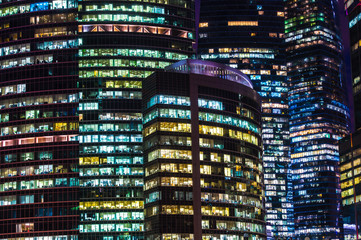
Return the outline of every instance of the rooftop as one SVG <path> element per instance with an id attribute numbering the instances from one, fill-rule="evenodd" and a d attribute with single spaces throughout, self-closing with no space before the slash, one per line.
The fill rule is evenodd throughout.
<path id="1" fill-rule="evenodd" d="M 169 66 L 164 69 L 168 72 L 175 72 L 184 73 L 191 74 L 189 73 L 205 75 L 225 79 L 242 84 L 253 89 L 253 85 L 250 79 L 244 74 L 238 70 L 225 65 L 214 62 L 209 61 L 190 59 L 186 59 L 188 60 L 183 60 L 173 64 Z"/>

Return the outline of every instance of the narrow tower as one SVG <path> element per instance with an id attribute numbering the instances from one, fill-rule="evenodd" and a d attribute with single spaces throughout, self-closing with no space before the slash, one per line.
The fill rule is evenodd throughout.
<path id="1" fill-rule="evenodd" d="M 241 1 L 237 0 L 201 0 L 198 55 L 201 59 L 219 62 L 238 69 L 249 76 L 253 83 L 255 90 L 262 96 L 262 117 L 263 157 L 265 172 L 267 223 L 268 235 L 270 239 L 293 237 L 293 218 L 291 177 L 290 173 L 288 109 L 288 87 L 286 73 L 286 65 L 284 47 L 284 1 L 280 0 Z"/>
<path id="2" fill-rule="evenodd" d="M 337 1 L 333 0 L 307 1 L 286 1 L 286 35 L 288 64 L 288 76 L 290 84 L 289 98 L 290 114 L 291 158 L 292 162 L 294 197 L 295 221 L 295 233 L 297 239 L 343 239 L 342 232 L 340 190 L 338 164 L 339 160 L 338 145 L 337 141 L 348 133 L 349 123 L 349 113 L 345 103 L 345 98 L 343 86 L 342 65 L 342 48 L 337 21 Z"/>

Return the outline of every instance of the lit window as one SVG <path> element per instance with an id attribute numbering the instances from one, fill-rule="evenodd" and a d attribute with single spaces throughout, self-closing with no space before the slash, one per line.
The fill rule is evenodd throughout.
<path id="1" fill-rule="evenodd" d="M 258 21 L 228 21 L 228 26 L 258 26 Z"/>

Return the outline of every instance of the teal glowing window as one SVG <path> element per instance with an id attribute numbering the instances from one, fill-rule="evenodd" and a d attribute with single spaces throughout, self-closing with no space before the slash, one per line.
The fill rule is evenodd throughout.
<path id="1" fill-rule="evenodd" d="M 190 106 L 190 98 L 188 97 L 175 96 L 167 95 L 159 95 L 152 97 L 147 103 L 147 108 L 149 108 L 154 105 L 157 104 L 162 104 L 175 105 Z"/>

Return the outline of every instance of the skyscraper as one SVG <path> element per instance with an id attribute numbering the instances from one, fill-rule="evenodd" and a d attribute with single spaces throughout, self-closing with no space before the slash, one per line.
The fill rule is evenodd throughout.
<path id="1" fill-rule="evenodd" d="M 241 1 L 233 0 L 201 0 L 198 55 L 201 59 L 219 62 L 238 69 L 249 76 L 253 83 L 255 90 L 262 96 L 262 101 L 263 155 L 266 191 L 266 206 L 267 212 L 266 217 L 268 224 L 268 236 L 272 239 L 293 237 L 293 220 L 292 191 L 290 170 L 289 145 L 288 88 L 286 73 L 286 66 L 284 46 L 284 4 L 282 0 Z"/>
<path id="2" fill-rule="evenodd" d="M 117 1 L 113 2 L 58 0 L 33 3 L 9 0 L 0 2 L 0 36 L 1 132 L 1 169 L 0 196 L 1 202 L 0 239 L 14 239 L 20 237 L 45 240 L 76 239 L 88 239 L 117 240 L 143 238 L 143 176 L 141 95 L 142 79 L 155 70 L 191 56 L 194 39 L 194 0 Z"/>
<path id="3" fill-rule="evenodd" d="M 342 65 L 342 46 L 337 23 L 337 1 L 333 0 L 307 1 L 286 1 L 285 14 L 285 21 L 288 63 L 288 76 L 290 83 L 289 101 L 290 109 L 290 117 L 291 155 L 293 178 L 295 218 L 295 234 L 297 239 L 342 239 L 342 227 L 339 174 L 338 167 L 339 157 L 337 141 L 348 133 L 349 125 L 349 113 L 345 103 L 345 98 L 343 86 Z"/>
<path id="4" fill-rule="evenodd" d="M 79 77 L 80 101 L 79 105 L 80 125 L 80 162 L 79 166 L 80 174 L 80 216 L 79 239 L 126 240 L 143 239 L 144 224 L 142 133 L 141 97 L 142 79 L 151 74 L 154 70 L 163 68 L 178 60 L 190 57 L 192 53 L 192 44 L 194 40 L 194 0 L 153 0 L 151 1 L 117 1 L 113 2 L 85 1 L 79 2 Z"/>
<path id="5" fill-rule="evenodd" d="M 353 240 L 360 239 L 360 235 L 361 229 L 360 230 L 361 212 L 361 208 L 360 204 L 361 198 L 360 179 L 361 181 L 361 163 L 360 159 L 361 151 L 361 131 L 358 131 L 353 134 L 351 134 L 339 141 L 340 145 L 340 168 L 341 190 L 342 202 L 343 208 L 342 208 L 344 232 L 344 240 Z"/>
<path id="6" fill-rule="evenodd" d="M 360 157 L 361 151 L 361 107 L 360 103 L 361 99 L 361 83 L 360 79 L 361 75 L 361 55 L 360 48 L 361 44 L 360 40 L 361 32 L 361 8 L 360 1 L 344 1 L 345 6 L 344 7 L 348 20 L 348 26 L 350 33 L 350 45 L 351 65 L 351 72 L 354 102 L 356 132 L 346 137 L 340 141 L 340 174 L 341 182 L 344 228 L 345 240 L 360 239 L 361 227 L 360 229 L 361 213 L 360 199 L 361 191 L 360 185 L 361 165 Z"/>
<path id="7" fill-rule="evenodd" d="M 14 239 L 44 240 L 77 239 L 77 224 L 79 219 L 77 214 L 78 200 L 78 143 L 77 139 L 78 129 L 78 119 L 77 112 L 78 104 L 77 73 L 78 64 L 75 58 L 77 51 L 76 22 L 77 2 L 72 0 L 58 1 L 29 2 L 8 0 L 0 2 L 0 110 L 1 119 L 0 124 L 1 131 L 0 142 L 1 169 L 0 190 L 0 239 L 16 240 Z"/>
<path id="8" fill-rule="evenodd" d="M 247 77 L 239 71 L 218 63 L 196 60 L 185 60 L 167 67 L 166 72 L 156 72 L 143 81 L 144 145 L 145 179 L 145 235 L 147 240 L 166 239 L 181 239 L 185 240 L 198 239 L 208 240 L 215 239 L 231 239 L 235 240 L 252 239 L 266 239 L 263 174 L 260 116 L 260 98 Z"/>
<path id="9" fill-rule="evenodd" d="M 361 54 L 360 52 L 361 42 L 359 41 L 361 36 L 361 8 L 360 1 L 352 1 L 348 0 L 344 2 L 348 20 L 349 22 L 350 39 L 351 57 L 351 68 L 352 74 L 351 72 L 353 91 L 355 116 L 355 120 L 356 130 L 361 128 L 361 105 L 356 103 L 361 103 Z"/>

